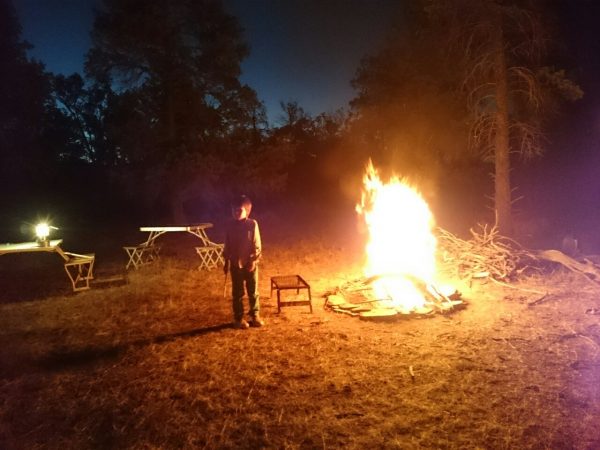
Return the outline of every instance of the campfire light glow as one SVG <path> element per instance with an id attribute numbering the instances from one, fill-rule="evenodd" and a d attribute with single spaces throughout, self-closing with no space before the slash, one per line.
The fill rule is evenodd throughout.
<path id="1" fill-rule="evenodd" d="M 366 248 L 365 276 L 374 278 L 373 289 L 378 298 L 385 299 L 393 306 L 405 312 L 417 311 L 427 305 L 422 290 L 423 286 L 432 286 L 436 268 L 435 260 L 436 240 L 433 234 L 434 218 L 426 202 L 416 190 L 394 175 L 386 184 L 380 178 L 371 161 L 369 161 L 363 180 L 364 186 L 360 203 L 355 209 L 363 217 L 368 229 L 369 237 Z"/>

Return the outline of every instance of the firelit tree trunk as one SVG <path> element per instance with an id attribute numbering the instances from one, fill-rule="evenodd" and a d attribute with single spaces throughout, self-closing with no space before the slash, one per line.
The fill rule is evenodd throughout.
<path id="1" fill-rule="evenodd" d="M 495 207 L 498 229 L 503 234 L 508 235 L 512 234 L 511 193 L 510 170 L 509 116 L 508 111 L 508 93 L 507 68 L 504 50 L 504 42 L 502 28 L 498 26 L 498 32 L 495 51 L 496 95 L 496 116 L 495 121 L 496 125 L 494 146 L 495 168 Z"/>

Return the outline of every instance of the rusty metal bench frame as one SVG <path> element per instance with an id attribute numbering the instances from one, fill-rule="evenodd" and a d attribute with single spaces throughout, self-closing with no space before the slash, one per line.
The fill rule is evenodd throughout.
<path id="1" fill-rule="evenodd" d="M 271 291 L 270 296 L 273 297 L 273 291 L 277 290 L 277 299 L 278 313 L 281 312 L 281 308 L 285 306 L 293 306 L 308 305 L 312 314 L 313 311 L 310 285 L 299 275 L 285 275 L 283 276 L 279 276 L 271 277 Z M 308 299 L 297 300 L 299 299 L 291 300 L 282 299 L 281 295 L 281 291 L 291 290 L 295 290 L 298 295 L 302 289 L 308 290 Z"/>

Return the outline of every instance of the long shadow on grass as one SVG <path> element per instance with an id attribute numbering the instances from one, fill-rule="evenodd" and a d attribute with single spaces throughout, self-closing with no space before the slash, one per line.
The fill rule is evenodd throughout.
<path id="1" fill-rule="evenodd" d="M 41 357 L 37 362 L 36 366 L 47 371 L 56 371 L 72 369 L 80 367 L 86 367 L 104 362 L 116 360 L 128 350 L 134 348 L 138 348 L 153 344 L 161 344 L 174 341 L 178 339 L 199 336 L 224 330 L 232 327 L 231 322 L 207 327 L 150 337 L 146 339 L 141 339 L 130 342 L 124 342 L 120 344 L 108 347 L 87 347 L 76 349 L 61 349 L 53 351 L 48 354 Z"/>

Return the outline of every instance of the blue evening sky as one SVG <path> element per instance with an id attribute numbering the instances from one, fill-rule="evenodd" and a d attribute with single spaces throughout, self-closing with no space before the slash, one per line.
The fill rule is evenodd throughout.
<path id="1" fill-rule="evenodd" d="M 354 95 L 350 82 L 362 57 L 373 50 L 383 37 L 390 24 L 397 1 L 389 0 L 224 0 L 225 7 L 238 18 L 245 31 L 245 38 L 251 49 L 250 55 L 243 63 L 241 80 L 256 90 L 260 99 L 264 101 L 271 121 L 276 121 L 281 112 L 279 101 L 295 101 L 312 115 L 334 111 L 345 106 Z M 83 58 L 90 45 L 89 33 L 93 20 L 92 5 L 98 0 L 13 0 L 23 29 L 23 38 L 35 46 L 29 55 L 44 62 L 49 71 L 66 74 L 83 71 Z"/>

